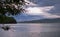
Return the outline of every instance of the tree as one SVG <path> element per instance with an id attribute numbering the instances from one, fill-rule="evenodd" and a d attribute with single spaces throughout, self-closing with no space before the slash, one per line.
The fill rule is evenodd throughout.
<path id="1" fill-rule="evenodd" d="M 9 18 L 9 16 L 11 16 L 11 15 L 14 16 L 14 15 L 17 15 L 25 11 L 25 9 L 23 9 L 23 7 L 25 5 L 26 2 L 24 0 L 0 0 L 0 18 L 2 18 L 2 19 L 0 19 L 1 22 L 0 23 L 10 23 L 7 21 L 7 18 L 9 20 L 11 18 L 13 19 L 12 17 Z M 2 19 L 4 19 L 3 21 Z M 1 16 L 2 16 L 2 17 Z M 5 18 L 5 19 L 4 19 Z M 15 19 L 14 20 L 15 20 Z M 11 20 L 10 20 L 11 21 Z M 5 22 L 4 22 L 5 21 Z"/>
<path id="2" fill-rule="evenodd" d="M 11 15 L 14 16 L 19 14 L 26 11 L 25 10 L 24 8 L 23 8 L 26 2 L 23 0 L 0 0 L 0 24 L 4 25 L 1 27 L 1 28 L 5 30 L 9 30 L 11 28 L 9 26 L 5 26 L 4 24 L 11 23 L 16 23 L 16 20 L 12 17 L 11 16 Z"/>
<path id="3" fill-rule="evenodd" d="M 0 24 L 7 24 L 12 23 L 10 24 L 15 23 L 13 24 L 17 23 L 15 19 L 13 17 L 1 16 L 0 14 Z"/>

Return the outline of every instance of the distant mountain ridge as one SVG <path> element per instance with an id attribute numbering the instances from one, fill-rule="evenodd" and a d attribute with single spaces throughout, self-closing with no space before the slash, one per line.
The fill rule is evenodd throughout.
<path id="1" fill-rule="evenodd" d="M 53 19 L 46 19 L 34 20 L 30 21 L 18 22 L 21 23 L 60 23 L 60 18 L 57 18 Z"/>

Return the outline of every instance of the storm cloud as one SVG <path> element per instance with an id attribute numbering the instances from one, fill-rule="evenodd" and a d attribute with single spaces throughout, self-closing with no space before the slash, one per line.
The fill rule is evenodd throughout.
<path id="1" fill-rule="evenodd" d="M 28 1 L 35 3 L 33 4 L 39 5 L 36 7 L 43 7 L 54 6 L 54 8 L 53 8 L 49 11 L 47 12 L 53 15 L 54 13 L 54 15 L 58 15 L 59 17 L 60 13 L 60 0 L 30 0 Z"/>

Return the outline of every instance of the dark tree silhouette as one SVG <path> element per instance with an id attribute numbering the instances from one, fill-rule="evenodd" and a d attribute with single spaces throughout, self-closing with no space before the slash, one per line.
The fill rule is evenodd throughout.
<path id="1" fill-rule="evenodd" d="M 0 24 L 2 24 L 4 26 L 0 27 L 5 30 L 9 30 L 11 28 L 9 26 L 5 26 L 4 24 L 14 23 L 18 23 L 16 21 L 13 17 L 11 17 L 12 14 L 12 16 L 20 14 L 20 13 L 25 12 L 25 9 L 23 8 L 25 4 L 26 3 L 28 3 L 24 1 L 26 0 L 0 0 Z"/>
<path id="2" fill-rule="evenodd" d="M 12 22 L 13 21 L 9 19 L 9 16 L 11 15 L 15 16 L 13 15 L 17 15 L 25 11 L 25 9 L 23 9 L 23 5 L 24 6 L 26 2 L 23 0 L 0 0 L 0 16 L 1 20 L 0 18 L 0 23 L 9 23 L 9 21 Z M 9 20 L 8 22 L 7 19 Z M 2 16 L 2 17 L 1 18 L 1 16 Z M 11 18 L 11 17 L 10 16 L 10 18 Z M 3 19 L 4 19 L 4 20 L 3 21 Z M 15 19 L 14 18 L 14 20 L 15 20 Z"/>
<path id="3" fill-rule="evenodd" d="M 23 6 L 25 5 L 25 1 L 23 0 L 6 0 L 2 1 L 2 0 L 0 2 L 0 15 L 6 15 L 6 14 L 10 15 L 14 15 L 18 14 L 22 12 L 24 12 Z"/>

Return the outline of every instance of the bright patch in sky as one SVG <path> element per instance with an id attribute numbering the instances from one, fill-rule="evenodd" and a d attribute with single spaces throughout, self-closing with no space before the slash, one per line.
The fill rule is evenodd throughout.
<path id="1" fill-rule="evenodd" d="M 25 13 L 32 15 L 40 15 L 38 14 L 43 13 L 43 11 L 36 7 L 32 8 L 34 7 L 29 7 L 28 9 L 27 7 L 27 12 Z"/>
<path id="2" fill-rule="evenodd" d="M 54 6 L 50 6 L 46 7 L 30 7 L 25 9 L 27 10 L 26 14 L 31 15 L 44 15 L 45 12 L 45 15 L 47 11 L 51 10 Z"/>

